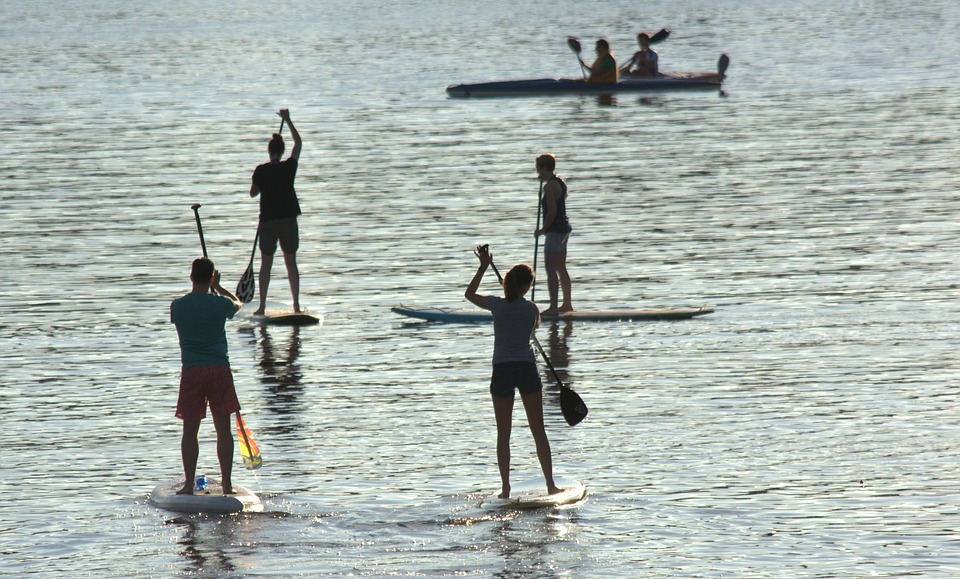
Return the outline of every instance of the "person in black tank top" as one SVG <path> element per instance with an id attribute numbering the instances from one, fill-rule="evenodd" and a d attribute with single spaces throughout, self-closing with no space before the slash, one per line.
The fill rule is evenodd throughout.
<path id="1" fill-rule="evenodd" d="M 561 179 L 554 174 L 556 163 L 555 157 L 548 152 L 536 158 L 536 166 L 539 178 L 544 187 L 541 201 L 543 218 L 542 227 L 534 232 L 535 236 L 545 235 L 544 254 L 550 303 L 549 307 L 541 315 L 551 315 L 572 311 L 571 280 L 566 266 L 567 242 L 572 229 L 566 212 L 567 186 Z M 559 291 L 562 287 L 563 293 L 563 301 L 558 308 Z"/>

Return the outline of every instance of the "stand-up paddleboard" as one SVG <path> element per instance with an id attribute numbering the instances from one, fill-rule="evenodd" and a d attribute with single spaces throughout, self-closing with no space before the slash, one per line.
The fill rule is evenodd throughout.
<path id="1" fill-rule="evenodd" d="M 188 513 L 234 513 L 243 511 L 248 512 L 262 512 L 264 508 L 258 496 L 248 489 L 235 483 L 233 485 L 234 495 L 223 495 L 220 480 L 212 477 L 207 477 L 208 483 L 205 489 L 192 495 L 180 495 L 176 494 L 184 485 L 183 477 L 162 483 L 154 488 L 150 495 L 150 502 L 155 506 L 172 511 Z"/>
<path id="2" fill-rule="evenodd" d="M 264 315 L 251 315 L 250 318 L 258 323 L 272 325 L 317 325 L 321 324 L 324 316 L 305 311 L 295 312 L 291 309 L 271 308 L 266 308 Z"/>
<path id="3" fill-rule="evenodd" d="M 542 321 L 561 321 L 570 320 L 587 321 L 680 320 L 713 313 L 715 309 L 707 306 L 699 308 L 641 310 L 627 309 L 605 310 L 578 310 L 552 315 L 541 315 Z M 412 308 L 400 305 L 390 309 L 395 313 L 417 319 L 432 321 L 461 323 L 492 322 L 492 314 L 488 311 L 467 311 L 451 309 L 433 308 Z"/>
<path id="4" fill-rule="evenodd" d="M 539 477 L 511 485 L 511 497 L 504 499 L 499 498 L 499 491 L 483 499 L 481 503 L 482 508 L 495 509 L 528 509 L 558 507 L 577 503 L 585 499 L 587 495 L 587 488 L 582 482 L 563 477 L 554 477 L 555 484 L 562 489 L 560 493 L 548 495 L 544 479 Z"/>

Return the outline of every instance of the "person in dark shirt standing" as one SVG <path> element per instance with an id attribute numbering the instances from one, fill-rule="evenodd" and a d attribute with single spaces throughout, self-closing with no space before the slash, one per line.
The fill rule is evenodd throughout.
<path id="1" fill-rule="evenodd" d="M 299 292 L 299 273 L 296 261 L 299 239 L 297 218 L 301 213 L 294 185 L 302 143 L 299 133 L 291 121 L 288 109 L 281 109 L 278 114 L 289 128 L 294 140 L 294 146 L 287 160 L 281 161 L 285 148 L 285 143 L 280 133 L 274 133 L 268 147 L 270 162 L 258 166 L 253 173 L 250 197 L 260 196 L 259 248 L 261 253 L 261 266 L 259 274 L 260 305 L 255 315 L 264 315 L 274 256 L 278 242 L 283 254 L 293 300 L 293 310 L 300 313 Z"/>

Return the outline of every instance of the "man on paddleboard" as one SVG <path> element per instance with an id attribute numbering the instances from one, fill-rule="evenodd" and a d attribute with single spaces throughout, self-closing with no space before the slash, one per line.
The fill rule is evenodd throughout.
<path id="1" fill-rule="evenodd" d="M 233 442 L 230 419 L 232 414 L 240 410 L 228 357 L 225 329 L 225 320 L 233 318 L 243 305 L 236 296 L 220 284 L 220 274 L 210 259 L 205 257 L 194 260 L 191 272 L 192 291 L 172 302 L 170 310 L 170 319 L 176 326 L 180 344 L 182 368 L 176 414 L 183 422 L 181 450 L 185 479 L 184 487 L 176 494 L 193 494 L 196 466 L 199 454 L 198 431 L 208 403 L 217 434 L 217 453 L 221 471 L 223 494 L 233 494 L 232 479 Z"/>
<path id="2" fill-rule="evenodd" d="M 269 162 L 258 166 L 253 174 L 250 192 L 251 198 L 260 195 L 259 247 L 261 254 L 261 267 L 259 275 L 260 305 L 255 315 L 264 315 L 274 255 L 279 241 L 288 275 L 294 311 L 301 312 L 299 301 L 299 275 L 296 258 L 299 242 L 297 218 L 301 213 L 294 185 L 302 143 L 298 132 L 291 121 L 288 109 L 281 109 L 278 114 L 286 125 L 294 139 L 294 146 L 287 160 L 281 160 L 286 147 L 281 133 L 274 133 L 268 145 Z"/>

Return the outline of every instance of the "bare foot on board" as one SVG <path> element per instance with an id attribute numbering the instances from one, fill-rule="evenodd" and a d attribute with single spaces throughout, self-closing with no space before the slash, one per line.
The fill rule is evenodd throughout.
<path id="1" fill-rule="evenodd" d="M 193 485 L 185 483 L 184 487 L 176 492 L 177 495 L 194 495 L 193 489 Z"/>

